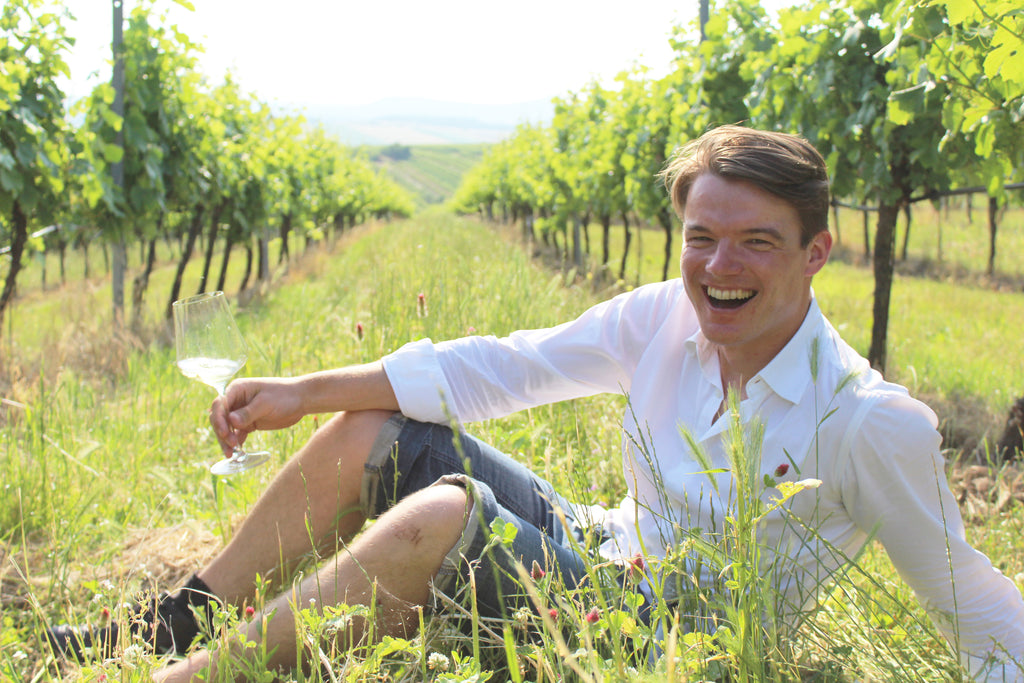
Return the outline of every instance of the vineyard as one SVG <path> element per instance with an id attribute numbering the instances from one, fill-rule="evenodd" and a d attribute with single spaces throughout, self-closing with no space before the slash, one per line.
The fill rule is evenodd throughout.
<path id="1" fill-rule="evenodd" d="M 607 245 L 613 220 L 621 221 L 627 251 L 637 220 L 663 229 L 663 278 L 668 276 L 676 252 L 673 217 L 668 198 L 656 178 L 681 141 L 693 139 L 712 126 L 743 121 L 759 128 L 797 132 L 809 138 L 828 159 L 835 197 L 842 203 L 871 207 L 873 228 L 868 235 L 875 277 L 873 332 L 868 358 L 877 367 L 885 368 L 889 303 L 896 250 L 896 226 L 899 215 L 920 201 L 938 202 L 945 196 L 973 186 L 988 194 L 990 273 L 995 259 L 999 207 L 1019 200 L 1020 170 L 1024 163 L 1024 13 L 1015 3 L 930 0 L 915 4 L 853 0 L 803 3 L 782 9 L 776 18 L 753 0 L 737 0 L 712 6 L 711 17 L 695 40 L 693 26 L 676 29 L 676 69 L 661 79 L 648 78 L 643 67 L 622 73 L 616 90 L 594 83 L 558 99 L 551 126 L 523 125 L 513 137 L 494 147 L 459 190 L 453 204 L 460 209 L 521 221 L 527 234 L 561 249 L 570 263 L 582 263 L 581 226 L 592 220 L 602 225 L 601 261 L 624 278 L 625 261 L 610 264 Z"/>
<path id="2" fill-rule="evenodd" d="M 270 269 L 268 243 L 277 237 L 287 247 L 292 230 L 313 241 L 374 216 L 410 214 L 413 198 L 364 159 L 297 116 L 279 115 L 253 95 L 242 91 L 230 76 L 213 87 L 201 79 L 196 68 L 199 48 L 174 27 L 163 24 L 152 2 L 137 6 L 113 41 L 120 46 L 114 65 L 114 83 L 98 85 L 88 97 L 67 106 L 57 80 L 68 71 L 63 57 L 70 46 L 65 24 L 72 20 L 66 11 L 46 13 L 40 0 L 5 2 L 0 24 L 4 39 L 0 46 L 0 132 L 0 244 L 8 245 L 9 263 L 0 299 L 0 322 L 15 293 L 17 280 L 26 251 L 80 249 L 98 241 L 111 245 L 113 264 L 112 308 L 115 318 L 124 322 L 126 249 L 141 243 L 147 267 L 133 280 L 131 298 L 136 309 L 146 294 L 158 240 L 182 241 L 177 274 L 165 296 L 167 314 L 180 293 L 181 277 L 200 234 L 207 234 L 203 271 L 209 287 L 221 284 L 235 246 L 246 253 L 246 276 L 242 287 L 268 280 Z M 211 270 L 219 244 L 219 276 Z"/>
<path id="3" fill-rule="evenodd" d="M 383 171 L 400 186 L 411 193 L 417 208 L 443 203 L 450 198 L 460 184 L 464 175 L 481 160 L 488 145 L 480 144 L 461 144 L 457 145 L 417 145 L 412 147 L 399 145 L 381 148 L 369 148 L 365 151 L 376 167 Z"/>
<path id="4" fill-rule="evenodd" d="M 852 345 L 937 410 L 951 466 L 948 473 L 976 547 L 1019 586 L 1024 582 L 1024 477 L 1017 462 L 994 459 L 991 446 L 1024 385 L 1021 345 L 1024 230 L 1024 12 L 1016 0 L 806 1 L 771 14 L 753 0 L 713 2 L 706 25 L 675 27 L 676 69 L 655 79 L 641 66 L 622 72 L 615 87 L 592 83 L 557 98 L 552 122 L 525 124 L 498 145 L 350 149 L 298 115 L 281 114 L 226 76 L 217 84 L 197 75 L 201 48 L 165 21 L 156 0 L 145 0 L 125 18 L 113 81 L 70 103 L 59 88 L 73 16 L 43 0 L 7 0 L 0 15 L 0 651 L 0 681 L 146 681 L 163 661 L 128 648 L 111 660 L 81 667 L 56 660 L 38 636 L 48 623 L 105 621 L 141 590 L 175 587 L 223 545 L 279 467 L 320 425 L 321 416 L 254 437 L 275 459 L 250 476 L 218 480 L 206 468 L 219 455 L 206 416 L 212 393 L 176 372 L 168 323 L 171 301 L 206 290 L 227 290 L 251 352 L 244 374 L 286 377 L 378 358 L 408 341 L 552 326 L 633 285 L 678 276 L 678 224 L 658 175 L 679 145 L 718 124 L 735 122 L 801 133 L 827 156 L 834 193 L 835 261 L 814 282 L 825 313 Z M 547 613 L 518 613 L 512 621 L 473 620 L 469 637 L 438 614 L 415 637 L 367 642 L 348 652 L 339 634 L 355 613 L 297 608 L 302 646 L 324 666 L 293 671 L 294 680 L 579 681 L 633 680 L 946 681 L 962 677 L 961 663 L 877 545 L 868 545 L 796 633 L 759 629 L 746 641 L 724 628 L 710 635 L 684 632 L 665 612 L 659 631 L 599 582 Z M 618 458 L 622 397 L 602 396 L 539 408 L 473 426 L 476 434 L 504 449 L 567 492 L 607 506 L 626 488 Z M 244 613 L 222 612 L 217 621 L 225 643 Z M 229 672 L 247 680 L 277 680 L 258 670 Z M 298 572 L 316 569 L 312 555 Z"/>

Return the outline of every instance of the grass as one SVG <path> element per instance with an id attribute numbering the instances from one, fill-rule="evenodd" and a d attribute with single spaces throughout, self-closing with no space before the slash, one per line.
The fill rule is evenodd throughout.
<path id="1" fill-rule="evenodd" d="M 940 208 L 926 201 L 914 205 L 907 252 L 909 258 L 919 265 L 941 273 L 963 276 L 986 272 L 990 247 L 987 201 L 984 197 L 977 197 L 972 200 L 962 197 L 952 199 Z M 1024 263 L 1016 256 L 1024 246 L 1024 209 L 1019 202 L 1001 210 L 998 215 L 995 266 L 997 274 L 1019 281 L 1024 274 Z M 862 255 L 864 248 L 862 212 L 842 208 L 839 213 L 839 233 L 842 243 Z M 900 254 L 906 241 L 906 217 L 901 213 L 897 226 L 897 247 Z M 869 226 L 873 234 L 876 215 L 869 213 Z"/>
<path id="2" fill-rule="evenodd" d="M 79 281 L 44 293 L 27 283 L 0 341 L 2 396 L 9 402 L 0 407 L 0 625 L 0 680 L 144 679 L 154 659 L 121 659 L 109 665 L 78 670 L 49 661 L 37 638 L 44 622 L 98 620 L 103 606 L 116 605 L 144 586 L 171 587 L 211 555 L 270 480 L 274 465 L 242 478 L 219 480 L 205 471 L 217 450 L 204 415 L 213 392 L 180 376 L 162 334 L 115 335 L 110 332 L 107 292 L 99 282 L 83 287 Z M 434 619 L 419 638 L 368 645 L 356 656 L 327 648 L 333 669 L 356 681 L 383 674 L 397 680 L 469 680 L 475 672 L 499 680 L 660 680 L 684 674 L 694 680 L 750 672 L 750 680 L 950 680 L 957 665 L 878 549 L 870 548 L 796 639 L 762 631 L 751 624 L 739 640 L 724 631 L 708 637 L 682 633 L 670 613 L 657 612 L 662 634 L 637 622 L 635 605 L 620 603 L 602 566 L 593 566 L 596 588 L 558 604 L 558 626 L 540 624 L 546 611 L 506 623 L 481 623 L 476 644 L 452 633 L 444 619 Z M 426 336 L 438 340 L 470 333 L 497 334 L 564 321 L 613 291 L 542 269 L 514 245 L 478 223 L 427 213 L 416 220 L 361 229 L 330 251 L 312 251 L 277 273 L 275 287 L 243 303 L 235 298 L 237 316 L 252 351 L 245 375 L 290 375 L 374 359 L 406 342 Z M 911 389 L 979 401 L 987 415 L 991 393 L 1009 397 L 1024 384 L 1024 368 L 1004 357 L 1023 306 L 1014 295 L 902 277 L 897 282 L 892 357 L 896 372 L 915 379 Z M 612 504 L 624 490 L 618 453 L 623 402 L 614 396 L 543 407 L 473 426 L 473 432 L 525 462 L 573 497 Z M 866 341 L 863 316 L 870 311 L 870 276 L 854 266 L 834 263 L 815 284 L 831 319 L 859 349 Z M 1021 507 L 1012 505 L 1004 514 L 972 517 L 971 537 L 1011 578 L 1024 572 Z M 280 465 L 319 424 L 310 416 L 292 428 L 256 437 Z M 305 613 L 301 617 L 308 634 L 323 634 L 344 621 L 345 614 Z M 736 552 L 748 548 L 756 527 L 748 520 L 734 527 L 746 534 Z M 167 267 L 154 275 L 153 292 L 166 291 Z M 639 652 L 656 642 L 663 655 L 649 660 Z M 532 621 L 540 630 L 533 640 L 520 637 Z M 426 316 L 416 314 L 421 292 L 427 304 Z M 147 304 L 157 311 L 165 304 L 155 295 Z M 751 646 L 763 662 L 751 669 Z"/>

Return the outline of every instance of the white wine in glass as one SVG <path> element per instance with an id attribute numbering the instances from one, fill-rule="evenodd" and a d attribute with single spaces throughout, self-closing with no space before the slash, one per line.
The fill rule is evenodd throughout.
<path id="1" fill-rule="evenodd" d="M 247 361 L 247 347 L 235 322 L 223 291 L 202 294 L 174 302 L 172 306 L 175 329 L 175 339 L 178 367 L 186 377 L 196 379 L 214 388 L 222 397 L 230 380 Z M 216 475 L 229 475 L 244 471 L 264 463 L 270 458 L 266 451 L 248 452 L 237 446 L 231 456 L 216 463 L 209 469 Z"/>

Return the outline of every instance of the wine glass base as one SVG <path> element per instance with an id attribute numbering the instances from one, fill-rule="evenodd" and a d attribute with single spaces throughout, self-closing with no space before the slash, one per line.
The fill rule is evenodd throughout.
<path id="1" fill-rule="evenodd" d="M 269 452 L 263 451 L 257 452 L 248 452 L 231 457 L 220 461 L 211 466 L 210 470 L 213 474 L 221 476 L 227 476 L 243 472 L 263 464 L 269 460 L 270 456 Z"/>

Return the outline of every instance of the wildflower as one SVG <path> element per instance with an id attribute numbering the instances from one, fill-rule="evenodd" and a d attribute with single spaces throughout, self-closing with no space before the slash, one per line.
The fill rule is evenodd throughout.
<path id="1" fill-rule="evenodd" d="M 103 607 L 101 611 L 101 615 L 104 620 L 109 620 L 111 615 L 109 608 L 105 607 Z"/>
<path id="2" fill-rule="evenodd" d="M 518 625 L 523 626 L 527 625 L 529 623 L 531 615 L 529 609 L 525 608 L 521 608 L 516 610 L 513 614 L 513 619 Z"/>
<path id="3" fill-rule="evenodd" d="M 132 644 L 125 648 L 122 653 L 122 665 L 128 668 L 134 668 L 143 661 L 146 655 L 145 649 L 140 644 Z"/>
<path id="4" fill-rule="evenodd" d="M 538 562 L 534 560 L 532 565 L 531 572 L 531 577 L 534 581 L 538 581 L 544 577 L 546 573 L 541 567 Z"/>
<path id="5" fill-rule="evenodd" d="M 600 612 L 598 608 L 594 606 L 590 611 L 586 613 L 585 618 L 584 616 L 586 622 L 592 624 L 597 622 L 600 618 Z"/>
<path id="6" fill-rule="evenodd" d="M 789 468 L 789 464 L 785 463 L 782 463 L 775 469 L 773 473 L 775 477 L 781 477 L 785 476 Z"/>
<path id="7" fill-rule="evenodd" d="M 450 667 L 450 662 L 447 656 L 437 652 L 433 652 L 428 656 L 427 665 L 430 670 L 438 670 L 446 673 Z"/>
<path id="8" fill-rule="evenodd" d="M 356 329 L 356 333 L 358 341 L 362 341 L 364 337 L 364 328 L 362 322 L 357 322 Z"/>
<path id="9" fill-rule="evenodd" d="M 628 561 L 627 568 L 627 576 L 630 581 L 639 581 L 645 573 L 646 565 L 643 555 L 638 553 Z"/>
<path id="10" fill-rule="evenodd" d="M 551 608 L 548 613 L 549 617 L 553 620 L 557 620 L 558 616 L 558 610 L 554 608 Z"/>
<path id="11" fill-rule="evenodd" d="M 471 326 L 469 326 L 468 328 L 467 326 L 466 334 L 468 335 L 472 335 L 476 334 L 477 331 L 475 327 Z"/>
<path id="12" fill-rule="evenodd" d="M 427 306 L 425 297 L 425 293 L 421 292 L 417 295 L 417 315 L 420 317 L 427 317 Z"/>
<path id="13" fill-rule="evenodd" d="M 247 619 L 251 619 L 255 614 L 255 610 L 253 606 L 249 605 L 251 606 L 246 606 L 245 611 L 245 616 Z"/>

